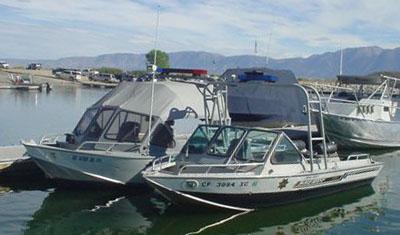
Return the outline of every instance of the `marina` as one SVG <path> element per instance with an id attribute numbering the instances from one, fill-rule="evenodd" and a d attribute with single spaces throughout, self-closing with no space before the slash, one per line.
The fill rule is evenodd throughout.
<path id="1" fill-rule="evenodd" d="M 70 232 L 73 227 L 78 226 L 80 232 L 94 232 L 108 228 L 112 231 L 128 231 L 135 234 L 144 231 L 164 234 L 175 233 L 181 234 L 202 231 L 206 233 L 214 233 L 218 231 L 232 232 L 230 224 L 249 224 L 239 231 L 252 232 L 259 230 L 272 232 L 283 231 L 348 231 L 339 225 L 351 221 L 353 229 L 375 229 L 378 221 L 390 219 L 392 215 L 379 212 L 371 219 L 370 215 L 371 211 L 383 211 L 387 210 L 388 201 L 398 200 L 397 184 L 390 179 L 396 177 L 396 153 L 380 153 L 368 152 L 375 161 L 380 161 L 384 163 L 384 169 L 371 186 L 358 187 L 347 192 L 336 194 L 311 201 L 299 202 L 293 204 L 263 208 L 243 214 L 226 211 L 211 214 L 202 210 L 192 215 L 192 219 L 200 222 L 190 223 L 183 227 L 171 225 L 166 231 L 162 224 L 171 223 L 169 218 L 174 217 L 173 224 L 177 225 L 188 219 L 188 214 L 153 192 L 149 189 L 138 191 L 136 187 L 128 190 L 115 188 L 112 192 L 99 191 L 95 188 L 86 190 L 87 185 L 78 186 L 55 186 L 53 182 L 39 177 L 29 182 L 29 186 L 16 182 L 3 182 L 1 187 L 3 192 L 0 198 L 0 205 L 9 209 L 0 214 L 0 220 L 5 224 L 13 224 L 15 229 L 24 229 L 26 233 L 35 232 L 43 233 L 45 228 L 49 226 L 60 232 Z M 73 88 L 67 93 L 55 90 L 51 93 L 20 93 L 10 90 L 2 94 L 1 108 L 9 107 L 10 97 L 17 97 L 12 103 L 15 115 L 20 115 L 26 103 L 31 104 L 33 126 L 11 132 L 6 128 L 14 128 L 3 126 L 1 140 L 4 145 L 9 145 L 17 142 L 22 139 L 28 139 L 32 138 L 39 142 L 42 134 L 39 129 L 54 133 L 64 128 L 66 134 L 78 122 L 85 107 L 89 107 L 104 95 L 108 91 L 77 88 Z M 17 206 L 22 204 L 15 203 L 20 198 L 37 205 L 37 209 L 25 206 L 24 213 L 15 216 L 30 217 L 29 227 L 25 227 L 24 223 L 18 224 L 3 219 L 9 216 L 6 211 L 13 211 L 11 204 Z M 12 126 L 23 126 L 24 119 L 2 116 L 2 121 L 16 123 Z M 61 104 L 69 109 L 61 109 L 57 115 L 49 115 L 47 121 L 43 122 L 43 111 L 50 113 Z M 340 219 L 335 214 L 336 207 L 345 208 L 345 217 Z M 75 205 L 69 209 L 53 211 L 53 207 L 58 205 Z M 283 214 L 277 217 L 269 217 L 272 213 L 277 215 L 277 211 L 298 211 L 298 213 Z M 109 218 L 118 214 L 119 222 L 111 222 Z M 3 232 L 7 233 L 16 231 L 5 225 Z M 257 216 L 263 216 L 270 219 L 266 222 L 259 221 Z M 88 200 L 71 201 L 75 197 L 86 197 Z M 65 219 L 58 219 L 54 216 L 58 213 L 64 214 Z M 324 216 L 329 216 L 331 222 L 323 222 Z M 15 133 L 15 136 L 6 136 L 5 133 Z M 134 219 L 135 224 L 127 223 Z M 370 224 L 364 228 L 364 223 Z M 359 211 L 355 208 L 364 208 Z M 93 221 L 104 221 L 99 223 Z"/>
<path id="2" fill-rule="evenodd" d="M 400 97 L 399 48 L 394 48 L 400 29 L 388 25 L 396 20 L 395 3 L 374 4 L 367 2 L 349 5 L 344 1 L 306 4 L 286 3 L 207 1 L 182 3 L 178 1 L 154 2 L 131 1 L 78 3 L 71 1 L 62 8 L 51 3 L 11 2 L 0 4 L 3 19 L 0 67 L 0 234 L 166 234 L 377 234 L 400 234 L 400 114 L 398 106 Z M 364 45 L 360 47 L 341 48 L 345 45 Z M 371 44 L 390 46 L 382 48 Z"/>

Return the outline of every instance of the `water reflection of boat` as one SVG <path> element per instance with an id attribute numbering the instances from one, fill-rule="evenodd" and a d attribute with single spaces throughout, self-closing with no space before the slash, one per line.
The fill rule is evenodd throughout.
<path id="1" fill-rule="evenodd" d="M 324 230 L 367 213 L 381 210 L 379 194 L 374 193 L 372 188 L 368 186 L 349 191 L 342 194 L 325 197 L 311 201 L 289 205 L 269 208 L 250 213 L 237 215 L 232 213 L 220 212 L 197 212 L 177 211 L 177 207 L 169 206 L 166 202 L 148 194 L 139 194 L 131 195 L 121 191 L 70 191 L 58 189 L 49 193 L 38 210 L 34 213 L 25 230 L 24 234 L 111 234 L 121 233 L 134 234 L 195 234 L 200 231 L 204 231 L 210 234 L 224 234 L 275 233 L 281 231 L 304 233 L 309 233 Z"/>
<path id="2" fill-rule="evenodd" d="M 338 224 L 353 220 L 360 216 L 367 214 L 381 211 L 379 195 L 375 193 L 371 186 L 366 186 L 360 188 L 345 192 L 341 194 L 333 195 L 306 202 L 283 206 L 269 208 L 247 213 L 221 224 L 208 228 L 207 231 L 210 234 L 291 234 L 295 233 L 306 234 L 317 234 L 322 233 Z M 201 231 L 201 228 L 191 232 L 190 234 L 196 234 L 196 231 Z"/>
<path id="3" fill-rule="evenodd" d="M 115 89 L 110 92 L 89 108 L 88 108 L 72 133 L 67 135 L 65 141 L 59 135 L 42 138 L 39 144 L 32 141 L 23 143 L 28 153 L 46 173 L 50 178 L 89 182 L 103 182 L 118 184 L 137 184 L 142 182 L 140 171 L 156 157 L 174 153 L 179 151 L 188 137 L 199 123 L 210 118 L 205 116 L 204 109 L 214 110 L 212 105 L 223 105 L 224 99 L 220 92 L 213 85 L 165 81 L 167 82 L 156 82 L 154 86 L 154 97 L 150 97 L 152 93 L 152 82 L 144 82 L 122 83 Z M 149 112 L 150 106 L 155 106 L 150 117 Z M 211 117 L 217 114 L 212 111 L 208 111 Z M 219 96 L 216 101 L 217 95 L 212 92 L 218 92 Z M 211 100 L 206 97 L 212 96 Z"/>
<path id="4" fill-rule="evenodd" d="M 123 192 L 87 191 L 83 190 L 77 191 L 67 191 L 58 189 L 53 192 L 49 193 L 48 197 L 44 200 L 40 209 L 33 214 L 32 219 L 27 224 L 27 228 L 24 234 L 83 234 L 124 233 L 128 232 L 134 234 L 142 233 L 151 227 L 152 223 L 148 218 L 154 217 L 157 213 L 157 208 L 154 208 L 149 197 L 145 195 L 130 196 L 132 200 L 127 199 L 128 196 Z"/>

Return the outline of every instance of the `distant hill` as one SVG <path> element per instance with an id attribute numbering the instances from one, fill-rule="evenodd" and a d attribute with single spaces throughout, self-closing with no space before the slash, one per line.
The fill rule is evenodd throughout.
<path id="1" fill-rule="evenodd" d="M 218 54 L 198 51 L 169 52 L 171 67 L 190 68 L 203 68 L 208 69 L 210 73 L 222 74 L 228 68 L 259 67 L 265 66 L 265 57 L 250 55 L 226 56 Z M 390 49 L 383 49 L 379 47 L 362 47 L 358 48 L 350 48 L 343 50 L 343 74 L 362 75 L 378 71 L 400 71 L 400 48 Z M 69 57 L 56 60 L 34 60 L 6 59 L 12 65 L 26 65 L 31 62 L 38 62 L 49 68 L 61 67 L 70 68 L 82 68 L 107 66 L 120 68 L 124 70 L 136 70 L 145 68 L 145 59 L 144 54 L 120 53 L 115 54 L 107 54 L 94 57 Z M 330 52 L 314 55 L 304 58 L 270 59 L 268 67 L 279 69 L 289 69 L 293 71 L 297 77 L 320 78 L 333 78 L 338 74 L 339 66 L 340 51 Z"/>

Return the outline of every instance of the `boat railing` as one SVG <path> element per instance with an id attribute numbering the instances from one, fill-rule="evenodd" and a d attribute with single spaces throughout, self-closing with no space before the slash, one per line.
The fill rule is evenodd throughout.
<path id="1" fill-rule="evenodd" d="M 363 154 L 352 154 L 347 157 L 347 160 L 358 160 L 370 158 L 370 155 L 365 153 L 361 153 Z"/>
<path id="2" fill-rule="evenodd" d="M 205 168 L 204 172 L 200 171 L 201 172 L 195 171 L 194 172 L 196 173 L 201 173 L 206 175 L 210 173 L 212 169 L 224 169 L 229 170 L 231 171 L 233 167 L 233 171 L 230 173 L 243 173 L 251 171 L 259 167 L 263 167 L 264 166 L 264 162 L 260 162 L 258 163 L 245 163 L 225 164 L 192 164 L 184 165 L 179 169 L 178 174 L 179 175 L 185 173 L 182 171 L 189 171 L 189 169 L 198 169 Z M 245 169 L 240 171 L 238 170 L 245 168 L 247 169 Z M 193 172 L 189 172 L 189 173 L 193 173 Z M 217 172 L 212 172 L 215 173 Z"/>
<path id="3" fill-rule="evenodd" d="M 167 156 L 160 157 L 153 160 L 152 165 L 152 170 L 162 170 L 164 165 L 173 163 L 175 161 L 175 157 L 171 155 L 167 155 Z"/>
<path id="4" fill-rule="evenodd" d="M 65 138 L 65 135 L 63 134 L 51 134 L 43 136 L 39 142 L 39 144 L 56 144 L 61 138 Z"/>
<path id="5" fill-rule="evenodd" d="M 392 102 L 391 105 L 375 103 L 371 104 L 369 104 L 365 102 L 361 102 L 361 101 L 357 95 L 355 90 L 351 88 L 338 86 L 326 85 L 321 84 L 320 86 L 324 86 L 326 87 L 333 88 L 333 89 L 328 97 L 321 98 L 326 102 L 324 106 L 324 110 L 328 112 L 329 112 L 329 108 L 326 104 L 330 103 L 337 102 L 356 105 L 357 108 L 363 117 L 365 118 L 365 114 L 368 114 L 371 109 L 372 111 L 374 106 L 381 107 L 389 108 L 392 112 L 395 110 L 400 109 L 397 104 Z M 350 91 L 351 91 L 355 99 L 351 100 L 334 97 L 335 91 L 338 92 L 339 90 Z M 374 94 L 373 94 L 366 98 L 368 100 L 372 99 L 372 98 Z"/>
<path id="6" fill-rule="evenodd" d="M 89 141 L 84 141 L 84 142 L 80 144 L 76 150 L 85 150 L 100 151 L 113 152 L 111 151 L 126 152 L 131 152 L 134 150 L 139 150 L 139 148 L 140 144 L 136 143 L 113 142 L 109 142 Z M 122 149 L 116 149 L 119 147 L 125 147 L 121 150 Z"/>

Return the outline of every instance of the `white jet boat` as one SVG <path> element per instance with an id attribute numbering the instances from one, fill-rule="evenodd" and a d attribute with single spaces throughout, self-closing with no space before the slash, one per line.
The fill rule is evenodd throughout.
<path id="1" fill-rule="evenodd" d="M 194 132 L 180 153 L 175 158 L 170 156 L 157 159 L 143 173 L 146 182 L 168 199 L 177 204 L 185 205 L 192 204 L 243 211 L 251 210 L 259 206 L 266 206 L 283 204 L 313 198 L 346 190 L 371 183 L 378 174 L 382 168 L 383 164 L 372 160 L 367 154 L 353 154 L 342 160 L 338 156 L 335 148 L 329 147 L 326 141 L 323 128 L 323 120 L 321 124 L 322 136 L 313 136 L 311 124 L 312 107 L 319 106 L 317 110 L 322 111 L 319 95 L 315 89 L 310 88 L 314 95 L 310 95 L 304 87 L 296 85 L 306 96 L 305 112 L 308 117 L 308 128 L 305 136 L 293 135 L 283 130 L 259 128 L 251 128 L 228 126 L 200 125 Z"/>
<path id="2" fill-rule="evenodd" d="M 211 121 L 216 115 L 214 105 L 224 105 L 225 98 L 222 90 L 211 84 L 201 84 L 166 81 L 164 82 L 154 82 L 154 96 L 151 98 L 152 82 L 124 82 L 107 94 L 87 110 L 71 134 L 67 134 L 64 140 L 62 135 L 44 136 L 38 144 L 32 140 L 23 142 L 28 155 L 32 157 L 38 165 L 50 178 L 74 181 L 126 184 L 134 184 L 143 183 L 140 172 L 156 157 L 179 152 L 184 144 L 198 124 Z M 152 115 L 148 114 L 151 106 L 151 99 L 153 103 Z M 229 120 L 227 113 L 217 113 L 225 116 Z M 204 116 L 205 112 L 209 116 Z"/>
<path id="3" fill-rule="evenodd" d="M 326 100 L 323 115 L 325 126 L 327 136 L 341 147 L 346 148 L 400 148 L 400 121 L 396 115 L 398 107 L 398 103 L 394 98 L 399 83 L 399 79 L 392 77 L 382 75 L 376 78 L 348 76 L 339 76 L 340 82 L 357 86 L 358 90 L 353 90 L 342 86 L 336 87 Z M 363 94 L 368 86 L 376 88 L 367 97 Z M 346 92 L 350 95 L 344 97 L 333 93 L 337 91 Z"/>

